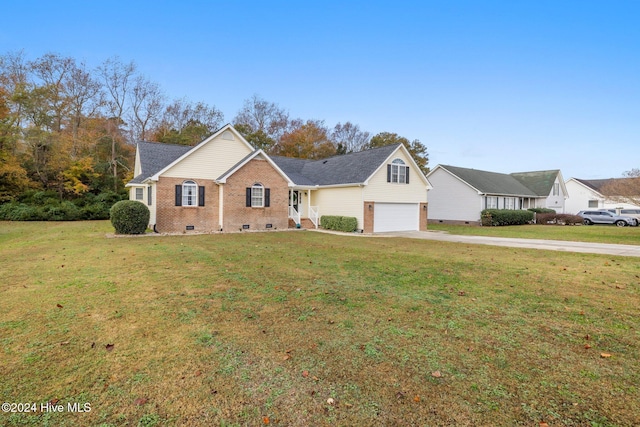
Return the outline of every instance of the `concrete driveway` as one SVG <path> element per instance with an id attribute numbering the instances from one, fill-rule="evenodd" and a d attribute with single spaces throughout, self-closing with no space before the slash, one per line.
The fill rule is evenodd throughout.
<path id="1" fill-rule="evenodd" d="M 636 257 L 640 257 L 640 246 L 632 245 L 579 242 L 535 239 L 528 239 L 496 237 L 453 235 L 439 231 L 407 231 L 405 232 L 395 232 L 377 233 L 373 236 L 401 237 L 473 244 L 537 249 L 573 252 L 603 254 Z"/>

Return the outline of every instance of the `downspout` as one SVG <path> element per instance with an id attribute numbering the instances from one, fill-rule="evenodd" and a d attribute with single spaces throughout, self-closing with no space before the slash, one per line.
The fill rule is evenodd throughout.
<path id="1" fill-rule="evenodd" d="M 224 209 L 223 202 L 224 198 L 223 195 L 224 189 L 224 185 L 222 184 L 218 184 L 219 186 L 219 231 L 223 231 L 224 217 Z"/>

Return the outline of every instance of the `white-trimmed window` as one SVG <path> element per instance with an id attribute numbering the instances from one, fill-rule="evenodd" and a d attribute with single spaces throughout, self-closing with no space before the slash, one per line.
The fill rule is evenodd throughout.
<path id="1" fill-rule="evenodd" d="M 270 208 L 270 188 L 265 188 L 261 183 L 256 183 L 251 187 L 246 187 L 246 207 L 263 208 Z"/>
<path id="2" fill-rule="evenodd" d="M 515 198 L 510 197 L 506 197 L 504 201 L 504 209 L 515 210 Z"/>
<path id="3" fill-rule="evenodd" d="M 387 182 L 396 183 L 409 184 L 409 168 L 402 159 L 396 158 L 391 163 L 388 167 L 388 171 Z"/>
<path id="4" fill-rule="evenodd" d="M 264 188 L 261 184 L 257 183 L 251 187 L 251 207 L 264 207 L 264 197 L 265 193 Z"/>
<path id="5" fill-rule="evenodd" d="M 135 188 L 135 199 L 139 201 L 142 201 L 144 197 L 144 189 L 142 188 Z"/>
<path id="6" fill-rule="evenodd" d="M 182 206 L 197 206 L 198 204 L 197 202 L 198 188 L 197 184 L 193 181 L 188 181 L 183 182 L 182 187 Z"/>
<path id="7" fill-rule="evenodd" d="M 553 186 L 553 191 L 552 195 L 555 196 L 561 195 L 560 194 L 560 187 L 559 183 L 554 183 Z"/>
<path id="8" fill-rule="evenodd" d="M 486 197 L 486 209 L 498 209 L 498 197 L 493 196 L 490 196 Z"/>
<path id="9" fill-rule="evenodd" d="M 589 200 L 588 203 L 588 208 L 598 208 L 598 200 Z"/>

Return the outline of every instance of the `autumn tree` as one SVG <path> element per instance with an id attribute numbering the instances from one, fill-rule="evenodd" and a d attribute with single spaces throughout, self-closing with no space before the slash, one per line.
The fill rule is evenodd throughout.
<path id="1" fill-rule="evenodd" d="M 329 137 L 329 132 L 322 120 L 307 120 L 307 121 L 286 132 L 281 138 L 278 144 L 275 148 L 274 154 L 289 157 L 293 157 L 309 159 L 320 159 L 332 156 L 336 154 L 336 147 Z"/>
<path id="2" fill-rule="evenodd" d="M 67 92 L 68 83 L 75 68 L 75 60 L 68 57 L 62 57 L 56 54 L 49 53 L 41 57 L 30 63 L 35 78 L 38 79 L 38 84 L 34 86 L 34 90 L 41 91 L 40 98 L 42 103 L 41 107 L 42 113 L 48 115 L 48 121 L 47 125 L 55 132 L 60 132 L 70 107 Z"/>
<path id="3" fill-rule="evenodd" d="M 146 132 L 161 119 L 163 111 L 165 107 L 165 97 L 157 83 L 153 82 L 142 76 L 138 76 L 135 80 L 134 85 L 130 94 L 130 98 L 132 113 L 130 118 L 132 138 L 131 141 L 146 140 Z"/>
<path id="4" fill-rule="evenodd" d="M 636 168 L 623 173 L 623 178 L 613 179 L 610 180 L 601 187 L 601 193 L 611 200 L 621 203 L 626 203 L 638 206 L 640 206 L 640 169 Z"/>
<path id="5" fill-rule="evenodd" d="M 104 96 L 100 82 L 96 80 L 86 68 L 85 63 L 73 66 L 67 83 L 66 90 L 68 101 L 69 126 L 71 134 L 71 147 L 70 154 L 73 160 L 79 156 L 88 154 L 95 140 L 94 136 L 86 131 L 85 121 L 98 115 L 99 109 L 104 105 Z"/>
<path id="6" fill-rule="evenodd" d="M 256 148 L 271 152 L 274 147 L 286 132 L 290 124 L 288 113 L 276 104 L 265 100 L 257 95 L 253 95 L 253 97 L 244 101 L 243 107 L 241 109 L 233 120 L 234 126 L 243 136 L 246 140 Z"/>
<path id="7" fill-rule="evenodd" d="M 104 103 L 108 117 L 107 125 L 108 138 L 110 138 L 111 148 L 111 154 L 110 165 L 113 177 L 114 190 L 117 190 L 118 176 L 118 166 L 126 166 L 122 160 L 118 156 L 118 146 L 126 142 L 124 135 L 127 131 L 122 127 L 126 124 L 124 120 L 129 107 L 128 101 L 133 84 L 134 76 L 136 70 L 136 66 L 134 62 L 124 63 L 117 57 L 112 57 L 103 62 L 97 69 L 99 75 L 102 79 L 103 86 L 107 95 Z"/>
<path id="8" fill-rule="evenodd" d="M 375 148 L 393 144 L 401 143 L 405 146 L 420 169 L 425 174 L 429 173 L 427 148 L 417 139 L 410 141 L 406 138 L 395 133 L 385 132 L 381 132 L 371 138 L 367 148 Z"/>
<path id="9" fill-rule="evenodd" d="M 361 151 L 368 146 L 370 138 L 369 132 L 360 130 L 359 126 L 350 122 L 346 122 L 343 124 L 337 123 L 331 133 L 330 138 L 336 146 L 338 154 L 343 154 Z"/>
<path id="10" fill-rule="evenodd" d="M 28 188 L 31 187 L 31 182 L 28 177 L 27 172 L 22 166 L 14 151 L 15 143 L 15 130 L 14 121 L 11 116 L 8 101 L 8 95 L 6 89 L 0 85 L 0 203 L 11 201 Z"/>
<path id="11" fill-rule="evenodd" d="M 222 125 L 224 118 L 223 113 L 219 110 L 202 102 L 193 103 L 185 99 L 176 99 L 169 105 L 165 109 L 161 119 L 158 125 L 153 131 L 153 140 L 160 142 L 184 145 L 195 145 L 209 136 Z"/>

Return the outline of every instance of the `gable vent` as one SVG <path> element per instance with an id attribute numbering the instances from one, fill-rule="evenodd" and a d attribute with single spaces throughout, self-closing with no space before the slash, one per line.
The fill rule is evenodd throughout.
<path id="1" fill-rule="evenodd" d="M 227 140 L 235 140 L 234 136 L 233 136 L 232 132 L 231 132 L 227 130 L 222 134 L 221 138 Z"/>

